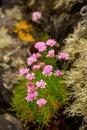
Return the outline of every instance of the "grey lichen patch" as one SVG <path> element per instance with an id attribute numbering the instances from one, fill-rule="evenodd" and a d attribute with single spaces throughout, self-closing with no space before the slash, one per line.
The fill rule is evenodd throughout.
<path id="1" fill-rule="evenodd" d="M 66 43 L 64 49 L 63 47 L 63 51 L 67 52 L 69 55 L 71 60 L 75 60 L 77 58 L 81 56 L 82 57 L 85 52 L 86 54 L 87 50 L 87 40 L 82 37 L 82 33 L 80 33 L 84 31 L 84 27 L 80 24 L 82 23 L 79 23 L 77 28 L 75 29 L 74 33 L 69 35 L 64 41 Z"/>
<path id="2" fill-rule="evenodd" d="M 1 28 L 0 31 L 0 48 L 3 48 L 11 44 L 13 43 L 11 42 L 13 42 L 11 37 L 9 36 L 11 35 L 8 35 L 4 28 Z"/>
<path id="3" fill-rule="evenodd" d="M 10 9 L 6 9 L 5 12 L 6 17 L 10 18 L 11 19 L 12 18 L 17 20 L 21 20 L 23 17 L 22 18 L 21 7 L 20 10 L 18 6 L 14 6 L 14 8 Z"/>
<path id="4" fill-rule="evenodd" d="M 77 3 L 80 2 L 82 3 L 84 0 L 55 0 L 54 3 L 54 9 L 59 9 L 65 7 L 63 8 L 68 8 L 66 7 L 71 8 Z"/>
<path id="5" fill-rule="evenodd" d="M 69 114 L 67 115 L 72 117 L 77 115 L 78 116 L 82 116 L 83 118 L 83 122 L 81 128 L 80 126 L 80 130 L 84 130 L 85 126 L 87 123 L 87 39 L 85 38 L 87 35 L 86 36 L 87 28 L 87 22 L 84 22 L 84 24 L 82 24 L 82 21 L 78 23 L 78 25 L 73 34 L 70 34 L 65 40 L 65 48 L 64 46 L 63 51 L 69 53 L 71 61 L 73 61 L 73 63 L 71 67 L 70 71 L 67 72 L 65 77 L 67 85 L 67 86 L 71 87 L 71 91 L 70 95 L 74 98 L 73 104 L 72 102 L 68 108 L 67 108 L 65 112 Z M 85 32 L 83 36 L 83 34 L 85 28 Z"/>

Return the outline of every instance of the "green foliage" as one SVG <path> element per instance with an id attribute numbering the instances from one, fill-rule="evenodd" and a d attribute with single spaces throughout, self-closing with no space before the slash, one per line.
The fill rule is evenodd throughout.
<path id="1" fill-rule="evenodd" d="M 30 102 L 26 102 L 26 99 L 25 98 L 27 94 L 27 91 L 26 86 L 27 80 L 23 79 L 18 83 L 15 90 L 14 91 L 14 97 L 12 99 L 12 106 L 11 110 L 17 112 L 17 117 L 22 119 L 26 122 L 32 121 L 36 123 L 39 123 L 39 125 L 46 125 L 44 124 L 48 125 L 48 124 L 51 120 L 52 117 L 57 115 L 58 114 L 59 116 L 58 110 L 62 108 L 66 103 L 66 101 L 68 94 L 66 87 L 67 86 L 63 83 L 63 79 L 59 77 L 60 78 L 56 77 L 54 79 L 54 76 L 45 78 L 45 77 L 42 76 L 42 73 L 40 76 L 39 72 L 36 72 L 36 78 L 38 81 L 43 77 L 47 83 L 47 85 L 45 89 L 44 91 L 44 89 L 40 89 L 38 90 L 39 94 L 38 98 L 41 98 L 42 97 L 46 99 L 48 103 L 44 106 L 42 107 L 36 106 L 38 105 L 34 102 L 36 101 Z"/>
<path id="2" fill-rule="evenodd" d="M 46 40 L 50 38 L 50 37 L 46 32 L 42 32 L 41 35 L 41 39 L 40 40 L 45 42 Z"/>

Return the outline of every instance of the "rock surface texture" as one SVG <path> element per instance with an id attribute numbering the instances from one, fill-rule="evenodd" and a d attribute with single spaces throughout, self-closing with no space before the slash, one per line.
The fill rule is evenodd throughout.
<path id="1" fill-rule="evenodd" d="M 14 117 L 12 115 L 8 114 L 4 114 L 0 115 L 0 130 L 23 130 L 22 124 Z"/>

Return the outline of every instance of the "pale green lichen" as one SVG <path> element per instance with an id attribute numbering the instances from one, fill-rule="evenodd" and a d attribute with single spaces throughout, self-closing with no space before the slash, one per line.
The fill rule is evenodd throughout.
<path id="1" fill-rule="evenodd" d="M 76 115 L 78 116 L 82 116 L 83 118 L 82 128 L 81 126 L 80 129 L 80 130 L 84 130 L 85 126 L 87 122 L 87 38 L 86 40 L 83 36 L 82 38 L 82 34 L 84 30 L 84 26 L 79 23 L 78 26 L 77 30 L 76 28 L 73 34 L 69 35 L 69 37 L 65 39 L 65 43 L 66 42 L 64 49 L 63 47 L 63 51 L 69 53 L 71 61 L 73 61 L 73 63 L 71 67 L 70 72 L 69 70 L 66 74 L 65 80 L 66 78 L 67 87 L 68 85 L 71 89 L 72 90 L 70 94 L 74 100 L 66 110 L 65 112 L 68 113 L 68 116 L 72 116 L 71 117 Z"/>
<path id="2" fill-rule="evenodd" d="M 5 16 L 9 18 L 7 19 L 11 18 L 10 19 L 12 18 L 18 20 L 22 20 L 23 18 L 21 10 L 21 7 L 19 11 L 19 7 L 18 6 L 14 6 L 14 8 L 10 9 L 5 9 Z"/>
<path id="3" fill-rule="evenodd" d="M 81 32 L 85 31 L 84 30 L 84 27 L 83 29 L 80 23 L 79 23 L 77 28 L 75 29 L 74 33 L 69 35 L 68 38 L 67 38 L 63 41 L 66 43 L 64 49 L 63 47 L 63 51 L 67 52 L 70 56 L 71 61 L 72 60 L 76 60 L 74 59 L 78 57 L 80 56 L 78 55 L 83 56 L 81 55 L 87 52 L 87 47 L 86 49 L 87 45 L 86 43 L 87 41 L 81 36 Z"/>
<path id="4" fill-rule="evenodd" d="M 73 7 L 76 3 L 81 2 L 81 3 L 85 0 L 55 0 L 54 3 L 54 9 L 59 9 L 65 7 L 63 8 L 68 8 L 66 7 L 70 8 Z"/>
<path id="5" fill-rule="evenodd" d="M 1 28 L 0 31 L 0 48 L 4 48 L 4 47 L 9 45 L 12 44 L 12 37 L 11 39 L 10 35 L 8 35 L 5 29 L 6 28 Z"/>

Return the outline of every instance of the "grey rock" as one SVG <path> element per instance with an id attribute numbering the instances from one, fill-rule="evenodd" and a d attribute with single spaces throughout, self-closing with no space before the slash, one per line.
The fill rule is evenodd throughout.
<path id="1" fill-rule="evenodd" d="M 11 66 L 13 67 L 17 67 L 21 65 L 24 65 L 24 61 L 21 57 L 17 57 L 17 59 L 13 58 L 12 61 L 13 59 Z"/>
<path id="2" fill-rule="evenodd" d="M 10 106 L 11 96 L 12 96 L 12 92 L 11 92 L 7 89 L 5 88 L 3 84 L 3 80 L 2 75 L 4 72 L 3 68 L 0 68 L 0 104 L 4 105 L 6 107 Z M 1 130 L 1 129 L 0 128 L 0 130 Z"/>
<path id="3" fill-rule="evenodd" d="M 16 118 L 9 114 L 4 114 L 0 115 L 0 130 L 23 130 L 23 126 L 22 125 Z"/>
<path id="4" fill-rule="evenodd" d="M 7 7 L 11 7 L 17 4 L 17 5 L 21 5 L 22 4 L 22 0 L 2 0 L 2 4 L 0 5 Z"/>
<path id="5" fill-rule="evenodd" d="M 2 62 L 1 64 L 0 62 L 0 68 L 1 66 L 4 70 L 8 70 L 10 66 L 7 64 Z"/>

